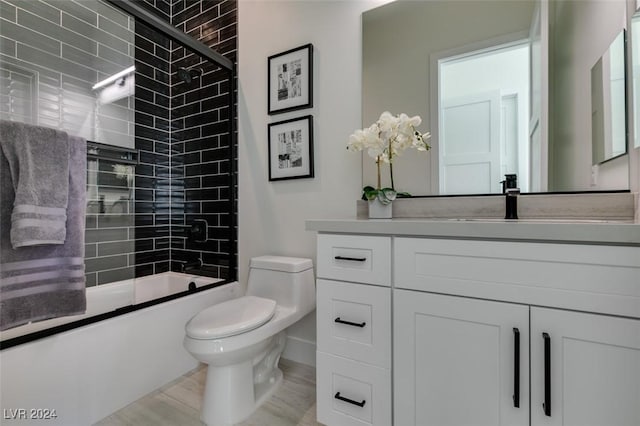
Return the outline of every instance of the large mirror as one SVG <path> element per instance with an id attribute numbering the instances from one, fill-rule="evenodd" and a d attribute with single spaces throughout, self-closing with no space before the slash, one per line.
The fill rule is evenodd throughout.
<path id="1" fill-rule="evenodd" d="M 432 132 L 432 151 L 396 157 L 393 168 L 396 189 L 418 195 L 500 193 L 505 174 L 516 174 L 522 192 L 629 190 L 629 155 L 619 155 L 612 161 L 593 163 L 591 105 L 591 69 L 627 25 L 628 10 L 635 10 L 635 0 L 471 0 L 467 1 L 429 0 L 399 0 L 363 13 L 363 127 L 368 127 L 385 111 L 422 116 L 420 130 Z M 365 155 L 363 162 L 363 184 L 375 183 L 376 167 Z M 623 95 L 622 103 L 614 106 L 627 119 Z M 625 132 L 624 146 L 629 143 Z"/>

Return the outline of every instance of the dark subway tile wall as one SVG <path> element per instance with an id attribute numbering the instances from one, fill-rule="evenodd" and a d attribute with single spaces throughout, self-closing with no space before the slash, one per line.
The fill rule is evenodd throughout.
<path id="1" fill-rule="evenodd" d="M 172 51 L 171 105 L 172 151 L 171 162 L 173 194 L 180 192 L 183 198 L 175 200 L 171 215 L 171 241 L 172 269 L 179 270 L 179 261 L 191 261 L 199 258 L 203 260 L 205 273 L 224 278 L 230 276 L 229 254 L 235 255 L 236 232 L 230 232 L 230 212 L 232 192 L 230 188 L 230 142 L 236 139 L 229 137 L 230 123 L 229 92 L 236 82 L 230 81 L 228 73 L 180 46 L 176 46 Z M 199 1 L 179 0 L 172 4 L 172 24 L 235 62 L 236 58 L 236 0 L 205 0 Z M 207 220 L 209 239 L 204 243 L 195 242 L 190 236 L 190 226 L 196 220 Z M 176 71 L 180 67 L 202 70 L 201 75 L 187 83 L 178 78 Z"/>
<path id="2" fill-rule="evenodd" d="M 135 145 L 139 152 L 140 163 L 135 169 L 134 208 L 133 223 L 129 229 L 134 243 L 109 240 L 103 247 L 96 247 L 97 256 L 106 255 L 121 249 L 129 253 L 127 266 L 121 270 L 140 276 L 180 269 L 180 263 L 201 258 L 204 263 L 202 274 L 218 277 L 229 277 L 229 253 L 235 245 L 235 233 L 229 231 L 230 182 L 229 143 L 236 138 L 229 137 L 229 90 L 235 82 L 230 82 L 226 73 L 145 25 L 137 23 L 135 44 L 136 74 L 136 112 Z M 206 43 L 215 50 L 223 48 L 229 58 L 235 61 L 236 31 L 236 1 L 203 1 L 137 0 L 141 5 L 162 19 Z M 189 227 L 198 218 L 208 222 L 209 241 L 197 244 L 190 236 Z M 204 73 L 188 85 L 177 78 L 178 67 L 202 69 Z M 117 277 L 122 274 L 112 273 L 96 279 L 97 284 L 110 277 Z"/>
<path id="3" fill-rule="evenodd" d="M 9 73 L 27 67 L 38 75 L 41 110 L 35 112 L 43 125 L 57 125 L 68 109 L 59 93 L 70 94 L 69 102 L 75 102 L 98 79 L 118 71 L 134 56 L 136 69 L 134 104 L 113 105 L 114 112 L 101 117 L 104 128 L 116 136 L 123 134 L 134 140 L 140 163 L 135 168 L 102 160 L 90 162 L 88 170 L 85 259 L 87 287 L 173 270 L 180 270 L 180 262 L 201 258 L 204 262 L 203 275 L 225 278 L 235 274 L 235 262 L 230 261 L 229 254 L 236 256 L 236 232 L 231 232 L 229 226 L 236 221 L 228 212 L 235 199 L 230 187 L 230 144 L 237 139 L 229 134 L 231 112 L 229 106 L 230 90 L 235 90 L 236 82 L 230 80 L 227 72 L 204 60 L 141 22 L 132 23 L 126 16 L 99 2 L 0 0 L 0 17 L 3 21 L 0 51 Z M 134 0 L 156 16 L 199 40 L 236 62 L 237 0 Z M 190 234 L 190 226 L 196 220 L 207 220 L 209 240 L 203 243 L 194 242 Z M 188 85 L 177 77 L 178 67 L 201 69 L 202 73 Z M 128 111 L 135 120 L 123 126 L 113 117 L 134 105 L 136 111 Z M 134 43 L 122 36 L 131 27 L 135 28 Z M 76 109 L 70 112 L 84 118 L 87 112 Z M 47 112 L 59 114 L 53 122 Z M 46 35 L 40 34 L 45 27 L 51 32 Z M 56 63 L 62 71 L 50 69 Z"/>
<path id="4" fill-rule="evenodd" d="M 127 247 L 130 270 L 133 275 L 138 277 L 166 271 L 170 258 L 170 253 L 167 248 L 170 231 L 165 219 L 169 211 L 169 204 L 164 202 L 163 194 L 170 192 L 169 152 L 170 140 L 170 92 L 169 79 L 170 63 L 165 58 L 170 57 L 171 41 L 147 25 L 136 21 L 135 50 L 136 80 L 135 100 L 136 108 L 135 146 L 139 154 L 139 164 L 135 167 L 134 210 L 134 221 L 131 225 L 130 231 L 134 233 L 134 244 Z M 170 7 L 169 0 L 146 0 L 136 2 L 163 20 L 170 23 Z M 106 249 L 117 248 L 109 245 Z"/>

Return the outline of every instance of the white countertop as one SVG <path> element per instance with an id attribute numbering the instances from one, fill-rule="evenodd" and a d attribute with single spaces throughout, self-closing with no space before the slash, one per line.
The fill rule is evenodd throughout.
<path id="1" fill-rule="evenodd" d="M 634 246 L 640 246 L 640 224 L 611 221 L 582 221 L 546 219 L 542 220 L 464 219 L 424 219 L 420 218 L 382 219 L 330 219 L 307 220 L 305 228 L 309 231 L 332 233 L 383 235 L 410 236 L 442 238 L 526 241 Z"/>

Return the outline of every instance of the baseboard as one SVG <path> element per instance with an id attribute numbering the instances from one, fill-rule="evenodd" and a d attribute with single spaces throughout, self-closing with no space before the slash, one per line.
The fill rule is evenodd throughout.
<path id="1" fill-rule="evenodd" d="M 301 363 L 307 365 L 315 367 L 316 363 L 316 346 L 315 342 L 306 340 L 291 336 L 287 336 L 287 341 L 285 349 L 282 355 L 285 359 Z"/>

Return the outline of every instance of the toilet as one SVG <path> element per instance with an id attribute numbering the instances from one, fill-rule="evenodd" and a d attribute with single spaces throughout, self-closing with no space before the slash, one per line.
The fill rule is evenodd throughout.
<path id="1" fill-rule="evenodd" d="M 285 329 L 315 309 L 315 286 L 312 260 L 308 259 L 276 256 L 262 256 L 251 259 L 246 296 L 234 299 L 206 308 L 187 321 L 184 347 L 195 358 L 208 366 L 201 416 L 201 421 L 210 426 L 226 426 L 243 421 L 275 391 L 282 380 L 282 372 L 277 366 L 286 342 Z"/>

